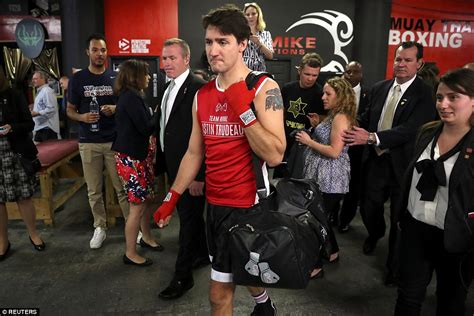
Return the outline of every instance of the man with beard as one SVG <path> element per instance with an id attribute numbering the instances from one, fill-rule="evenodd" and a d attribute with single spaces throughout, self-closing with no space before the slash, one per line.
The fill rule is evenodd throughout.
<path id="1" fill-rule="evenodd" d="M 69 118 L 79 122 L 79 147 L 85 180 L 87 185 L 89 201 L 94 219 L 94 233 L 90 243 L 90 249 L 100 248 L 106 237 L 106 214 L 102 192 L 103 186 L 103 173 L 104 165 L 108 172 L 118 197 L 119 203 L 125 218 L 128 213 L 129 206 L 125 192 L 116 171 L 114 152 L 111 148 L 115 133 L 115 108 L 116 98 L 113 91 L 113 84 L 116 74 L 105 67 L 107 56 L 106 40 L 102 34 L 91 34 L 87 40 L 87 47 L 86 52 L 89 58 L 89 66 L 85 69 L 75 73 L 69 83 L 67 114 Z M 97 103 L 100 109 L 98 113 L 90 110 L 93 103 Z"/>

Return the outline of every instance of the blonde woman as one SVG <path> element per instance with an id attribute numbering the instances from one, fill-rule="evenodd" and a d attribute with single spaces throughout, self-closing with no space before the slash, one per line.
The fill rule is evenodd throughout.
<path id="1" fill-rule="evenodd" d="M 272 38 L 270 32 L 265 30 L 266 24 L 263 18 L 263 14 L 261 9 L 256 2 L 251 3 L 245 3 L 243 11 L 248 22 L 251 32 L 247 47 L 244 52 L 243 57 L 245 63 L 250 70 L 261 71 L 266 71 L 265 59 L 273 59 L 273 53 Z"/>
<path id="2" fill-rule="evenodd" d="M 350 83 L 343 78 L 336 77 L 328 80 L 323 89 L 323 97 L 324 109 L 328 111 L 328 116 L 320 123 L 317 113 L 310 117 L 311 125 L 316 126 L 311 136 L 304 131 L 297 132 L 295 140 L 309 147 L 305 157 L 303 174 L 305 178 L 313 178 L 317 180 L 322 194 L 324 207 L 328 217 L 337 218 L 340 202 L 349 189 L 350 171 L 350 163 L 348 153 L 348 146 L 344 143 L 341 135 L 343 130 L 351 128 L 355 123 L 356 112 L 355 95 Z M 329 255 L 329 262 L 337 261 L 339 257 L 339 249 L 333 232 L 330 230 L 329 235 L 333 252 Z M 320 272 L 316 270 L 312 276 L 317 277 Z"/>

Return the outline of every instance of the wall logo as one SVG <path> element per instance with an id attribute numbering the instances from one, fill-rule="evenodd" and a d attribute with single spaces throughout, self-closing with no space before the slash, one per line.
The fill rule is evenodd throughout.
<path id="1" fill-rule="evenodd" d="M 330 57 L 331 60 L 320 70 L 324 71 L 339 72 L 345 71 L 343 66 L 349 62 L 346 54 L 342 49 L 350 44 L 353 39 L 353 24 L 350 18 L 346 15 L 340 12 L 332 10 L 325 10 L 322 12 L 315 12 L 303 15 L 300 20 L 288 27 L 285 32 L 294 31 L 299 27 L 307 25 L 315 25 L 324 28 L 330 35 L 334 43 L 333 56 Z M 274 49 L 276 54 L 285 55 L 304 55 L 308 49 L 316 49 L 316 37 L 298 36 L 289 37 L 287 36 L 276 36 L 273 42 Z"/>
<path id="2" fill-rule="evenodd" d="M 151 39 L 133 39 L 129 40 L 125 38 L 122 38 L 122 39 L 118 41 L 119 53 L 122 54 L 147 54 L 149 53 L 149 49 L 148 47 L 151 43 Z"/>
<path id="3" fill-rule="evenodd" d="M 38 57 L 40 55 L 44 45 L 45 38 L 45 34 L 42 23 L 32 19 L 22 19 L 17 25 L 15 31 L 15 35 L 17 44 L 25 56 L 31 59 Z"/>
<path id="4" fill-rule="evenodd" d="M 122 38 L 122 39 L 118 41 L 118 45 L 120 50 L 120 52 L 124 52 L 128 53 L 130 49 L 130 41 L 124 38 Z"/>

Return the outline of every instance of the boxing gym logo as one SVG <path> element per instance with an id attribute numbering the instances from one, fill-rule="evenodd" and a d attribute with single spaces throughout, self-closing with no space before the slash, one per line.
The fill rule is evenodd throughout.
<path id="1" fill-rule="evenodd" d="M 320 70 L 324 72 L 344 72 L 343 66 L 349 62 L 346 54 L 343 50 L 353 41 L 353 22 L 348 16 L 340 12 L 332 10 L 325 10 L 322 12 L 315 12 L 302 15 L 300 19 L 287 28 L 285 32 L 287 33 L 291 31 L 295 32 L 300 27 L 308 25 L 313 25 L 321 27 L 327 31 L 331 37 L 334 43 L 331 60 Z M 275 53 L 281 55 L 304 55 L 309 50 L 315 50 L 317 39 L 315 36 L 300 36 L 275 36 L 273 43 Z M 323 59 L 328 59 L 325 55 Z"/>

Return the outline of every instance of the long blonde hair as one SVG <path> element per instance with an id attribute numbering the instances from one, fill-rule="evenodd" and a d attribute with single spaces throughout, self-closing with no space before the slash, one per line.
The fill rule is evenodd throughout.
<path id="1" fill-rule="evenodd" d="M 256 29 L 261 32 L 265 30 L 266 26 L 266 24 L 263 18 L 263 14 L 261 9 L 259 5 L 257 3 L 253 2 L 251 3 L 246 3 L 245 2 L 243 11 L 245 15 L 245 13 L 248 8 L 251 7 L 255 8 L 258 14 Z"/>
<path id="2" fill-rule="evenodd" d="M 342 77 L 334 77 L 330 79 L 325 83 L 333 88 L 336 94 L 336 107 L 329 112 L 328 119 L 329 117 L 333 118 L 337 114 L 345 114 L 348 118 L 352 126 L 356 125 L 356 105 L 355 94 L 353 89 L 351 85 L 347 80 Z"/>

